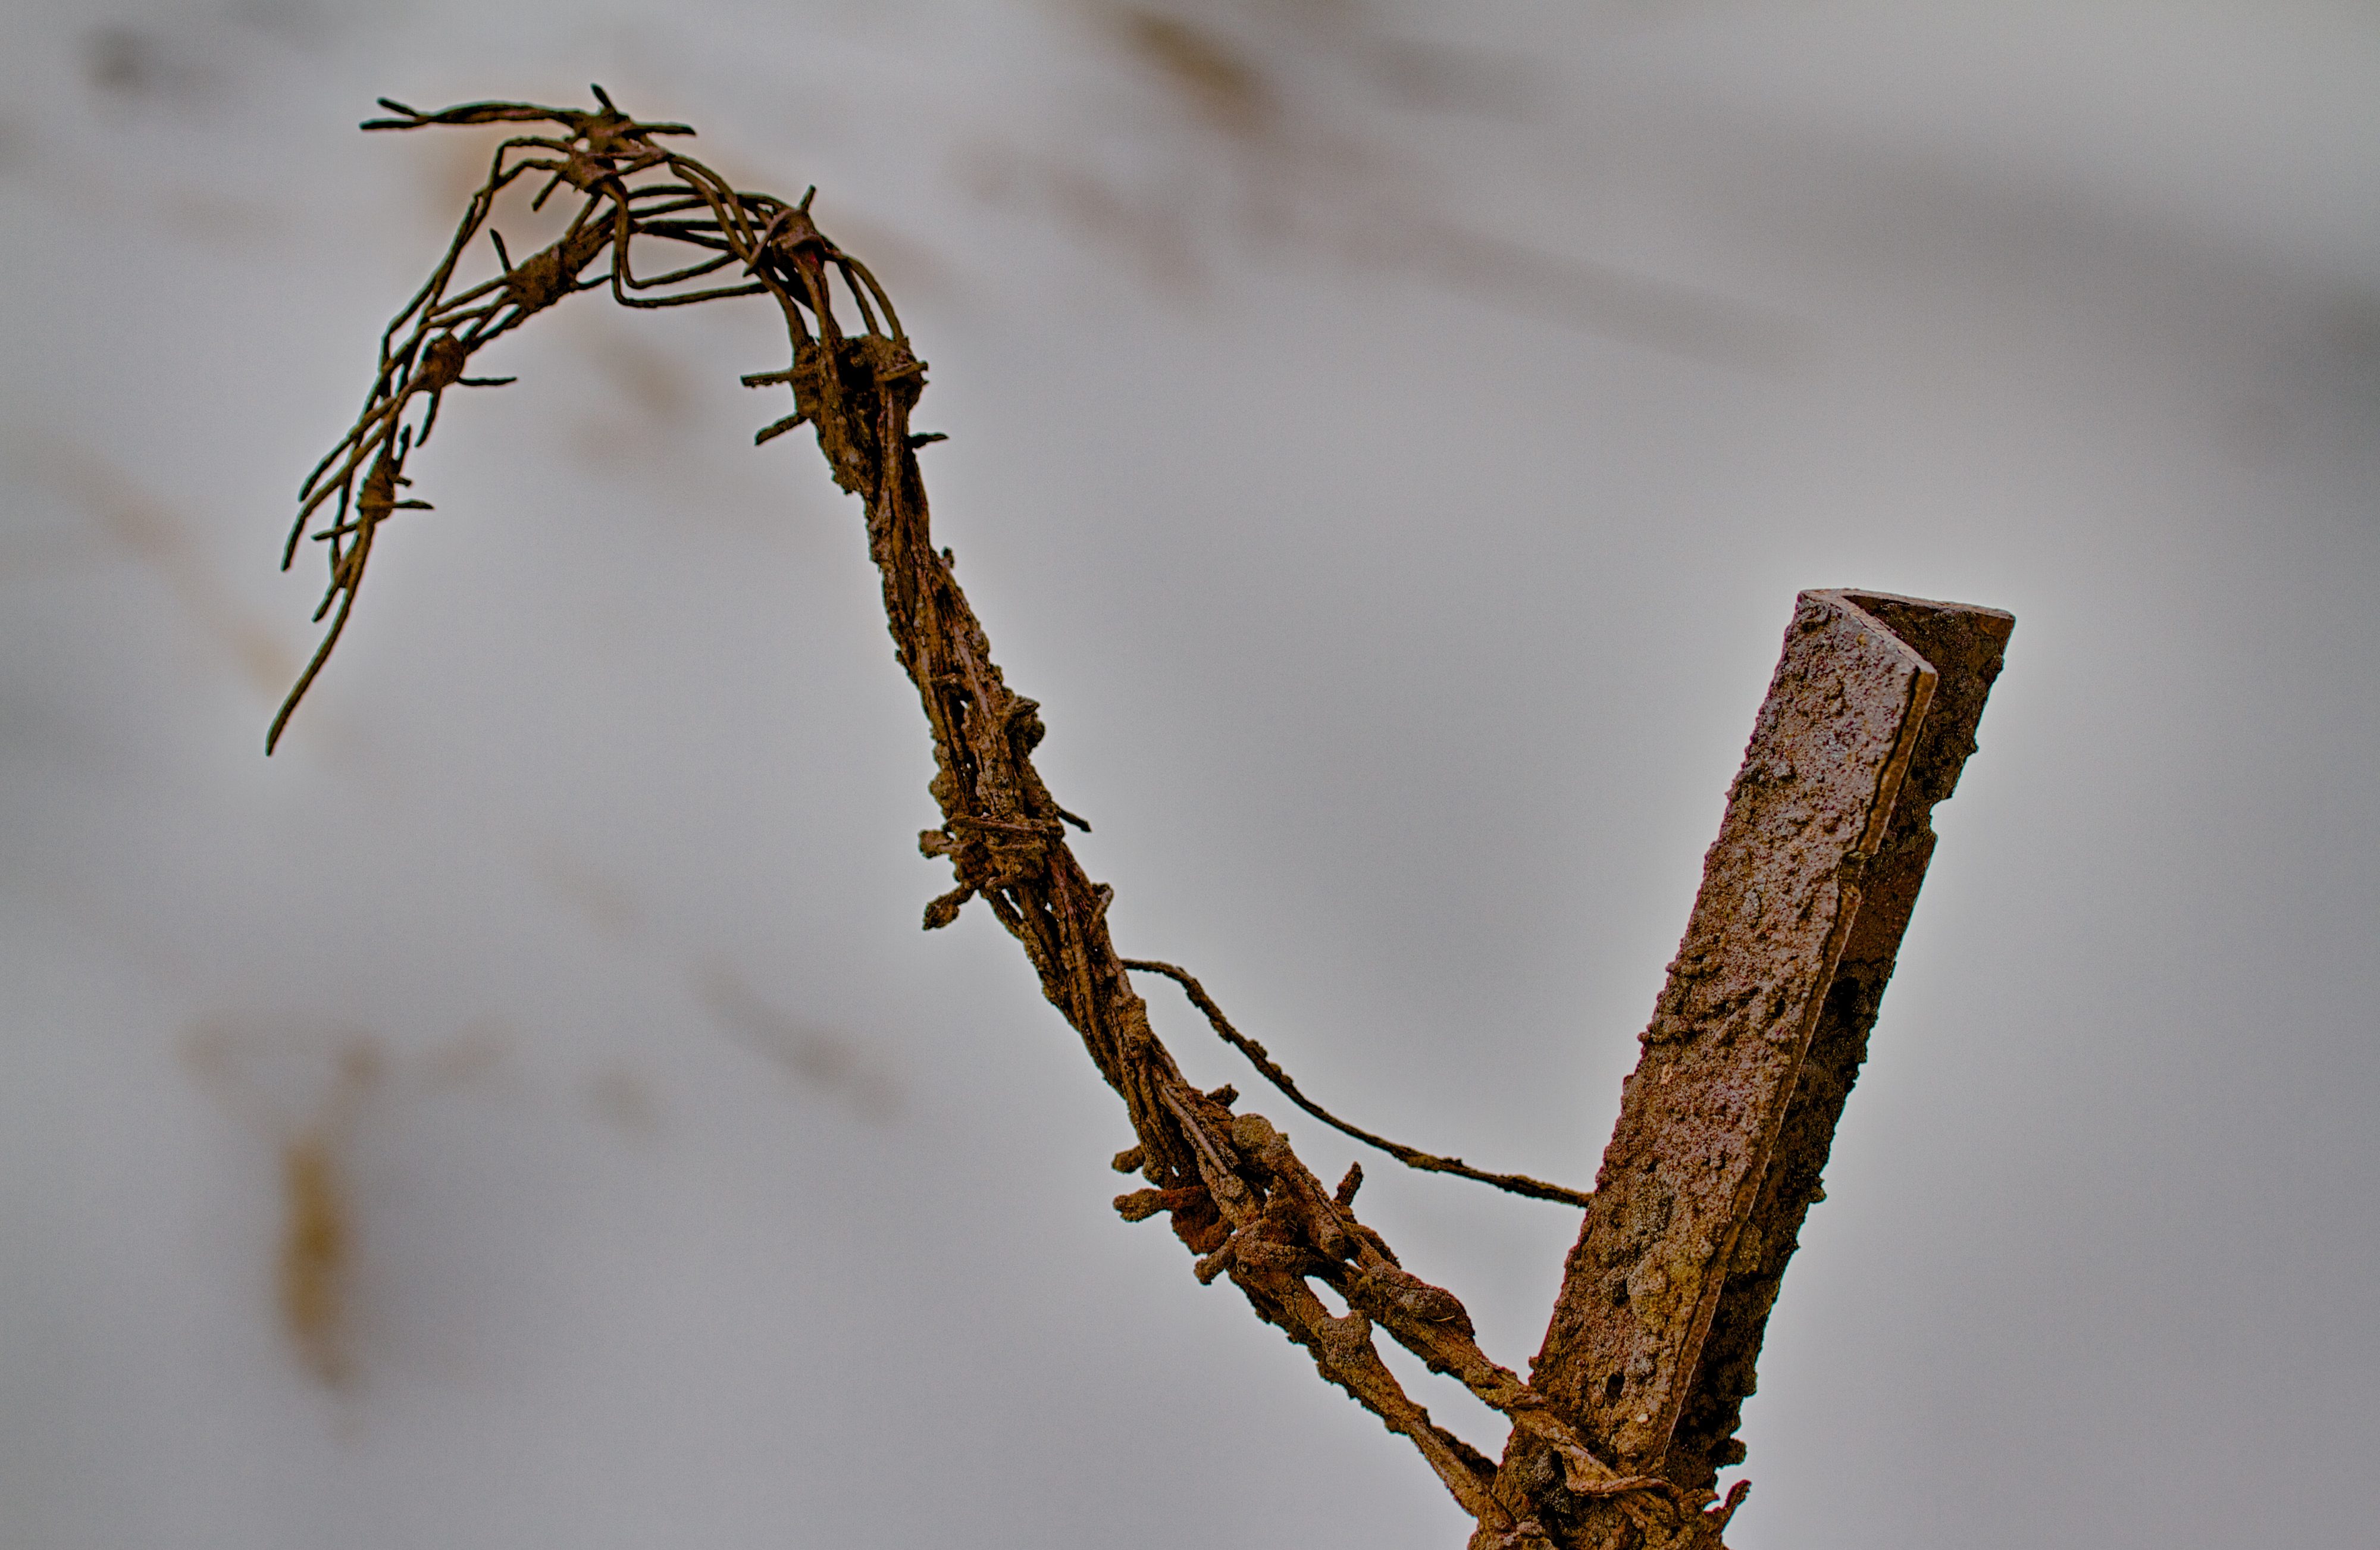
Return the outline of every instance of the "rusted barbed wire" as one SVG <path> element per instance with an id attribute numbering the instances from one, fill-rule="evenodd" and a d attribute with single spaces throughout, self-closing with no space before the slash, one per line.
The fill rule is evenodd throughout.
<path id="1" fill-rule="evenodd" d="M 1127 970 L 1135 965 L 1175 976 L 1222 1032 L 1230 1027 L 1194 979 L 1171 966 L 1120 958 L 1104 922 L 1114 890 L 1089 878 L 1065 840 L 1066 825 L 1086 826 L 1053 799 L 1030 759 L 1045 731 L 1038 704 L 1007 686 L 944 551 L 934 548 L 917 448 L 938 438 L 909 430 L 926 375 L 881 285 L 812 222 L 809 202 L 735 190 L 710 168 L 657 142 L 692 129 L 627 116 L 598 88 L 596 111 L 486 102 L 426 114 L 393 102 L 366 129 L 513 123 L 546 127 L 504 140 L 431 278 L 384 331 L 375 380 L 358 421 L 304 482 L 285 568 L 312 516 L 329 503 L 329 584 L 315 617 L 332 616 L 324 638 L 272 726 L 270 751 L 349 620 L 379 525 L 419 501 L 399 498 L 407 458 L 427 442 L 445 391 L 510 381 L 464 375 L 475 353 L 570 295 L 605 285 L 622 305 L 653 308 L 763 295 L 778 305 L 792 345 L 788 367 L 745 377 L 747 386 L 788 386 L 795 408 L 757 433 L 758 443 L 808 424 L 837 483 L 860 498 L 895 654 L 918 693 L 934 745 L 940 827 L 920 835 L 920 850 L 951 862 L 955 886 L 926 907 L 925 926 L 941 927 L 978 898 L 1020 945 L 1103 1077 L 1123 1099 L 1137 1141 L 1114 1162 L 1148 1184 L 1114 1201 L 1128 1221 L 1166 1214 L 1205 1283 L 1227 1275 L 1259 1315 L 1308 1351 L 1320 1372 L 1415 1446 L 1477 1527 L 1473 1544 L 1572 1548 L 1587 1541 L 1541 1521 L 1538 1501 L 1591 1498 L 1613 1502 L 1645 1550 L 1717 1546 L 1728 1507 L 1706 1513 L 1712 1493 L 1616 1469 L 1590 1451 L 1575 1417 L 1483 1352 L 1462 1302 L 1403 1268 L 1387 1241 L 1353 1211 L 1360 1168 L 1328 1192 L 1269 1120 L 1232 1110 L 1237 1093 L 1193 1086 L 1154 1032 Z M 1380 1360 L 1377 1329 L 1509 1418 L 1527 1468 L 1506 1471 L 1432 1420 Z M 515 264 L 492 223 L 499 195 L 530 171 L 548 174 L 536 205 L 567 184 L 582 202 L 561 236 Z M 1225 1032 L 1298 1107 L 1402 1159 L 1575 1205 L 1586 1196 L 1514 1176 L 1485 1174 L 1348 1127 L 1307 1101 L 1257 1045 Z M 638 238 L 680 245 L 705 256 L 642 278 L 630 263 Z M 449 295 L 465 251 L 485 232 L 500 274 Z M 832 282 L 839 278 L 862 326 L 848 333 L 836 315 Z M 1334 1315 L 1316 1286 L 1333 1291 L 1348 1311 Z M 700 284 L 734 265 L 734 283 Z"/>
<path id="2" fill-rule="evenodd" d="M 356 423 L 305 479 L 282 560 L 287 569 L 313 515 L 332 503 L 334 520 L 311 537 L 328 544 L 330 581 L 314 618 L 332 623 L 268 733 L 268 753 L 345 630 L 379 525 L 401 510 L 428 508 L 425 502 L 400 498 L 406 460 L 431 434 L 445 393 L 455 387 L 503 386 L 515 379 L 465 376 L 470 356 L 572 294 L 608 284 L 619 304 L 651 309 L 733 297 L 774 295 L 797 338 L 808 336 L 799 310 L 810 306 L 832 330 L 825 271 L 837 271 L 873 333 L 879 304 L 895 339 L 903 337 L 892 301 L 864 266 L 826 241 L 808 220 L 808 198 L 795 205 L 773 196 L 738 192 L 707 166 L 653 143 L 657 138 L 693 135 L 685 124 L 638 121 L 620 112 L 599 86 L 595 112 L 506 103 L 471 103 L 427 114 L 385 98 L 380 103 L 395 116 L 364 122 L 367 130 L 514 123 L 552 125 L 565 133 L 522 135 L 503 141 L 433 274 L 383 331 L 374 381 Z M 536 211 L 565 183 L 581 195 L 581 206 L 560 237 L 516 264 L 491 220 L 503 191 L 533 171 L 549 175 L 529 206 Z M 682 244 L 710 255 L 654 275 L 638 277 L 629 260 L 635 236 Z M 484 231 L 501 272 L 450 296 L 457 266 Z M 678 289 L 735 263 L 756 277 L 730 285 Z M 606 272 L 588 279 L 586 272 L 609 248 Z M 795 427 L 795 418 L 763 430 L 762 442 Z M 406 418 L 418 399 L 419 419 Z"/>

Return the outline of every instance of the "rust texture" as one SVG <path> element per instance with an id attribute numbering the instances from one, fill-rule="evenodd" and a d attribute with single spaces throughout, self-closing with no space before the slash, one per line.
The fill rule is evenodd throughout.
<path id="1" fill-rule="evenodd" d="M 1119 955 L 1105 923 L 1114 890 L 1089 878 L 1068 844 L 1067 828 L 1087 829 L 1048 791 L 1031 757 L 1046 733 L 1038 704 L 1009 687 L 931 525 L 917 451 L 941 437 L 910 430 L 926 376 L 884 289 L 813 223 L 810 203 L 735 190 L 702 163 L 659 142 L 688 128 L 632 119 L 598 91 L 596 111 L 488 102 L 427 114 L 396 104 L 369 129 L 503 123 L 525 127 L 503 144 L 432 278 L 388 327 L 362 415 L 303 487 L 284 563 L 318 512 L 326 514 L 329 630 L 267 738 L 277 739 L 350 617 L 379 525 L 421 502 L 397 498 L 447 390 L 508 381 L 466 375 L 475 353 L 576 292 L 605 287 L 623 305 L 662 308 L 731 297 L 765 297 L 783 322 L 789 364 L 745 381 L 791 391 L 793 411 L 759 431 L 758 442 L 808 426 L 836 483 L 859 498 L 896 657 L 917 694 L 936 754 L 930 790 L 942 819 L 918 844 L 953 866 L 953 887 L 924 910 L 931 930 L 978 901 L 1015 940 L 1128 1116 L 1136 1141 L 1113 1162 L 1147 1183 L 1113 1202 L 1127 1221 L 1166 1216 L 1205 1284 L 1224 1278 L 1340 1387 L 1415 1447 L 1476 1526 L 1474 1546 L 1716 1546 L 1742 1490 L 1716 1508 L 1706 1461 L 1729 1439 L 1773 1287 L 1815 1182 L 1844 1079 L 1787 1115 L 1837 960 L 1856 934 L 1863 864 L 1876 854 L 1903 780 L 1949 786 L 1920 735 L 1938 675 L 1914 648 L 1843 593 L 1805 594 L 1681 953 L 1594 1196 L 1398 1145 L 1323 1111 L 1178 967 Z M 1269 1120 L 1236 1108 L 1237 1091 L 1194 1086 L 1156 1035 L 1131 977 L 1135 969 L 1175 979 L 1221 1035 L 1301 1109 L 1410 1164 L 1586 1208 L 1586 1223 L 1534 1383 L 1487 1355 L 1459 1299 L 1412 1272 L 1354 1208 L 1361 1169 L 1327 1189 Z M 1513 1430 L 1501 1467 L 1435 1423 L 1380 1360 L 1383 1334 L 1504 1415 Z M 494 227 L 500 195 L 531 172 L 579 200 L 564 234 L 516 264 Z M 1900 931 L 1879 943 L 1858 938 L 1861 1037 Z M 1769 1243 L 1738 1297 L 1723 1272 L 1757 1203 Z M 1695 1358 L 1708 1327 L 1727 1331 L 1742 1359 L 1706 1380 Z M 476 285 L 457 280 L 458 265 L 483 235 L 499 272 Z M 1691 1398 L 1699 1455 L 1681 1464 L 1665 1446 Z M 1918 636 L 1945 606 L 1875 599 Z M 638 272 L 630 259 L 660 242 L 693 257 Z M 1767 1201 L 1771 1152 L 1802 1159 Z M 1913 897 L 1922 844 L 1900 887 Z"/>
<path id="2" fill-rule="evenodd" d="M 1680 949 L 1651 1019 L 1532 1380 L 1617 1467 L 1707 1491 L 1718 1468 L 1742 1459 L 1734 1434 L 1769 1309 L 1810 1204 L 1935 842 L 1928 815 L 1954 786 L 2013 622 L 2004 612 L 1865 593 L 1819 590 L 1801 596 Z M 1505 1463 L 1541 1517 L 1579 1544 L 1634 1543 L 1598 1504 L 1572 1502 L 1517 1436 Z"/>
<path id="3" fill-rule="evenodd" d="M 1866 1056 L 1868 1037 L 1934 849 L 1932 807 L 1950 795 L 1974 742 L 1975 730 L 2014 623 L 2007 612 L 1862 592 L 1837 595 L 1878 620 L 1920 652 L 1939 675 L 1881 845 L 1864 869 L 1857 916 L 1840 957 L 1755 1203 L 1736 1244 L 1662 1472 L 1686 1485 L 1709 1485 L 1718 1469 L 1742 1460 L 1743 1446 L 1734 1438 L 1742 1399 L 1755 1390 L 1755 1363 L 1766 1325 L 1809 1207 L 1822 1197 L 1821 1176 L 1845 1100 Z"/>

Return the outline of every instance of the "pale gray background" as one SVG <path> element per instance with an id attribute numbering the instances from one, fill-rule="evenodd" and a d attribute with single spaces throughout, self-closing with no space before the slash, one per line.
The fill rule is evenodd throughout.
<path id="1" fill-rule="evenodd" d="M 349 638 L 273 763 L 260 750 L 322 578 L 272 572 L 294 485 L 360 398 L 379 322 L 424 273 L 487 151 L 484 135 L 358 136 L 372 98 L 580 101 L 594 79 L 639 114 L 697 119 L 702 151 L 747 185 L 796 192 L 894 288 L 927 358 L 936 512 L 1015 684 L 1045 702 L 1051 785 L 1086 816 L 1123 951 L 1183 961 L 1327 1103 L 1418 1145 L 1586 1182 L 1797 587 L 1852 584 L 2007 606 L 2021 622 L 1770 1339 L 1748 1423 L 1743 1549 L 2366 1544 L 2374 1377 L 2375 612 L 2380 527 L 2380 14 L 2366 4 L 1179 4 L 1171 14 L 1238 51 L 1260 111 L 1169 76 L 1111 5 L 11 0 L 0 60 L 0 1541 L 12 1547 L 1455 1546 L 1465 1524 L 1424 1468 L 1220 1288 L 1200 1290 L 1171 1235 L 1109 1212 L 1121 1111 L 987 916 L 924 936 L 927 739 L 884 636 L 856 519 L 802 439 L 747 446 L 781 405 L 734 385 L 783 348 L 761 311 L 630 318 L 588 297 L 499 353 L 520 385 L 458 403 L 415 470 L 437 508 L 387 531 Z M 1516 1364 L 1535 1349 L 1574 1217 L 1369 1158 L 1368 1213 Z M 275 1324 L 280 1146 L 322 1118 L 340 1049 L 370 1047 L 378 1072 L 333 1128 L 358 1234 L 346 1386 L 310 1376 Z M 1201 1079 L 1250 1081 L 1174 999 L 1153 992 L 1160 1024 Z M 1491 1447 L 1486 1415 L 1431 1379 L 1439 1412 Z M 1353 1148 L 1293 1124 L 1319 1171 Z"/>

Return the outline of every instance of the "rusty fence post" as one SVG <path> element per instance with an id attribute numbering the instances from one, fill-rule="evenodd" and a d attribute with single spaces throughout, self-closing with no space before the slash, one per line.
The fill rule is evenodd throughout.
<path id="1" fill-rule="evenodd" d="M 1802 593 L 1680 948 L 1653 1012 L 1532 1379 L 1621 1473 L 1658 1475 L 1700 1491 L 1744 1454 L 1735 1434 L 1767 1321 L 1825 1162 L 1935 843 L 1928 815 L 1954 788 L 2014 621 L 2001 611 L 1852 590 Z M 1609 1498 L 1572 1496 L 1518 1431 L 1499 1475 L 1513 1507 L 1542 1520 L 1565 1544 L 1651 1544 L 1667 1537 Z"/>

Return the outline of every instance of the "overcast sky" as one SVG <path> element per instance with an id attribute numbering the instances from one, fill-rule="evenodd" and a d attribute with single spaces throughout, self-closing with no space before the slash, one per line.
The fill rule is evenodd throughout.
<path id="1" fill-rule="evenodd" d="M 1451 1550 L 1468 1525 L 1423 1465 L 1150 1224 L 1111 1213 L 1123 1112 L 981 906 L 926 936 L 929 742 L 885 635 L 857 516 L 803 436 L 748 444 L 783 406 L 735 384 L 783 355 L 765 310 L 626 316 L 589 296 L 491 354 L 519 385 L 451 404 L 338 655 L 268 763 L 262 731 L 310 643 L 319 560 L 274 572 L 296 485 L 361 400 L 379 326 L 425 275 L 491 148 L 486 134 L 358 135 L 373 100 L 588 99 L 700 126 L 696 150 L 747 186 L 796 195 L 888 284 L 932 373 L 919 417 L 937 520 L 1014 684 L 1044 705 L 1043 773 L 1075 812 L 1123 951 L 1183 963 L 1324 1102 L 1368 1127 L 1489 1167 L 1589 1183 L 1797 588 L 1859 586 L 2010 608 L 2019 624 L 1761 1362 L 1739 1550 L 2358 1544 L 2379 1352 L 2374 865 L 2380 734 L 2380 13 L 2358 4 L 1738 4 L 771 3 L 7 0 L 0 39 L 0 1544 L 27 1550 L 1018 1545 Z M 1366 1214 L 1514 1366 L 1536 1350 L 1576 1215 L 1366 1157 Z M 276 1290 L 294 1199 L 349 1230 L 331 1316 L 294 1330 Z M 1200 1081 L 1257 1084 L 1160 985 L 1157 1023 Z M 1493 1416 L 1406 1363 L 1438 1414 L 1493 1451 Z M 1353 1144 L 1290 1120 L 1315 1170 L 1336 1178 Z"/>

